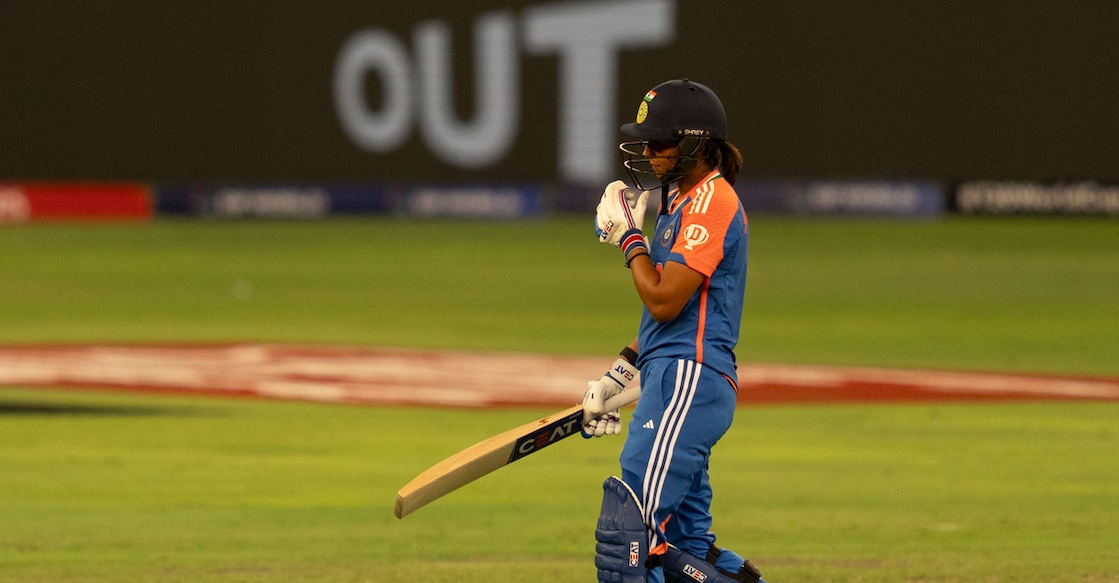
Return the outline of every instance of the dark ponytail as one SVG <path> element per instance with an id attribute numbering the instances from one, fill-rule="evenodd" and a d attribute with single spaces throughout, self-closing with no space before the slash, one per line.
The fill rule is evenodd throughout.
<path id="1" fill-rule="evenodd" d="M 723 177 L 733 186 L 736 181 L 743 164 L 743 159 L 741 153 L 735 145 L 727 141 L 719 142 L 719 162 L 718 167 Z"/>
<path id="2" fill-rule="evenodd" d="M 737 147 L 728 141 L 718 141 L 710 140 L 705 145 L 705 157 L 711 165 L 719 170 L 723 178 L 733 185 L 736 181 L 743 164 L 743 158 Z"/>

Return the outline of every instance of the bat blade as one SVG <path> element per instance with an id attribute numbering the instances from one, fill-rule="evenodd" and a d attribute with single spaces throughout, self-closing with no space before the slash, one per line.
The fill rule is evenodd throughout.
<path id="1" fill-rule="evenodd" d="M 393 512 L 397 518 L 402 518 L 442 496 L 502 467 L 534 453 L 550 445 L 580 432 L 584 419 L 583 405 L 577 405 L 532 422 L 522 425 L 486 439 L 456 453 L 429 468 L 414 478 L 398 491 Z M 606 402 L 606 410 L 612 410 L 635 401 L 640 393 L 639 389 L 629 389 Z"/>

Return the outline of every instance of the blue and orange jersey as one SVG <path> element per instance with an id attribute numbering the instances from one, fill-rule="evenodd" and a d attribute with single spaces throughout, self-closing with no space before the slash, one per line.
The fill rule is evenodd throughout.
<path id="1" fill-rule="evenodd" d="M 640 368 L 647 359 L 664 358 L 695 360 L 737 382 L 734 350 L 739 338 L 747 272 L 748 219 L 735 190 L 718 172 L 714 170 L 687 193 L 670 192 L 667 209 L 661 209 L 650 245 L 651 260 L 659 271 L 670 261 L 681 263 L 705 276 L 704 281 L 677 317 L 668 322 L 658 324 L 644 308 L 638 338 Z"/>

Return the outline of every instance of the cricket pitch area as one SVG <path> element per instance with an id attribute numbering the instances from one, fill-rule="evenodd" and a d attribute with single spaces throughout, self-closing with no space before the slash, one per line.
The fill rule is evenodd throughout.
<path id="1" fill-rule="evenodd" d="M 571 356 L 314 345 L 258 344 L 156 345 L 59 345 L 6 346 L 0 349 L 0 385 L 204 394 L 364 405 L 452 407 L 565 406 L 579 402 L 587 380 L 599 377 L 609 357 Z M 890 402 L 953 400 L 1119 400 L 1119 378 L 987 373 L 981 372 L 746 363 L 740 365 L 740 402 L 765 403 Z"/>

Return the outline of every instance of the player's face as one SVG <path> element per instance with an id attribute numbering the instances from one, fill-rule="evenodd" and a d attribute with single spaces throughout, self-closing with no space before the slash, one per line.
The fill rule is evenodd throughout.
<path id="1" fill-rule="evenodd" d="M 665 141 L 655 140 L 644 143 L 643 155 L 648 158 L 651 168 L 659 178 L 663 178 L 665 174 L 673 169 L 678 161 L 679 155 L 678 149 L 679 143 L 675 141 Z"/>

